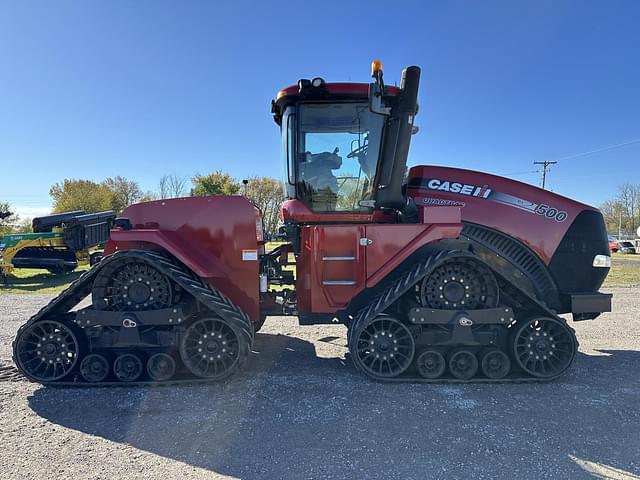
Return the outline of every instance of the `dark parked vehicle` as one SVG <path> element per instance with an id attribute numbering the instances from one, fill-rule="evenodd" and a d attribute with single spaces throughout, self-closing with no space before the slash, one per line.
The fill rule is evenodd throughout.
<path id="1" fill-rule="evenodd" d="M 620 241 L 614 240 L 609 242 L 609 248 L 611 252 L 616 253 L 618 252 L 628 254 L 636 254 L 636 249 L 632 242 L 628 241 Z"/>
<path id="2" fill-rule="evenodd" d="M 620 241 L 616 243 L 618 247 L 617 251 L 620 253 L 629 254 L 634 254 L 636 253 L 636 249 L 631 241 Z"/>

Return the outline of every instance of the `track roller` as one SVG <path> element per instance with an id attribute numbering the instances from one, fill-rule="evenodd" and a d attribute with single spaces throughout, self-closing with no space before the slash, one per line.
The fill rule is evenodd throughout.
<path id="1" fill-rule="evenodd" d="M 502 351 L 497 349 L 488 350 L 482 357 L 481 366 L 482 373 L 488 378 L 493 379 L 500 379 L 505 377 L 509 374 L 511 367 L 511 361 L 508 355 Z"/>
<path id="2" fill-rule="evenodd" d="M 456 378 L 463 380 L 471 379 L 477 372 L 478 368 L 478 361 L 474 353 L 468 350 L 460 349 L 462 350 L 456 350 L 450 355 L 448 363 L 450 373 Z"/>
<path id="3" fill-rule="evenodd" d="M 153 355 L 148 359 L 146 369 L 151 380 L 159 382 L 166 381 L 172 378 L 176 370 L 176 363 L 172 356 L 165 353 L 158 353 Z"/>
<path id="4" fill-rule="evenodd" d="M 113 370 L 116 377 L 123 382 L 133 382 L 139 379 L 143 371 L 143 363 L 139 356 L 131 353 L 127 353 L 118 356 L 115 360 L 113 366 Z"/>
<path id="5" fill-rule="evenodd" d="M 430 379 L 435 379 L 441 376 L 446 371 L 446 361 L 442 353 L 436 350 L 428 350 L 421 353 L 416 360 L 416 365 L 418 372 L 423 378 Z"/>
<path id="6" fill-rule="evenodd" d="M 513 353 L 517 363 L 523 370 L 533 376 L 540 378 L 551 378 L 559 375 L 566 371 L 572 363 L 577 349 L 577 343 L 574 333 L 563 321 L 549 317 L 536 317 L 517 325 L 512 337 Z"/>
<path id="7" fill-rule="evenodd" d="M 84 380 L 90 383 L 98 383 L 104 381 L 110 373 L 110 364 L 105 356 L 98 354 L 89 354 L 81 360 L 80 369 L 80 373 Z"/>

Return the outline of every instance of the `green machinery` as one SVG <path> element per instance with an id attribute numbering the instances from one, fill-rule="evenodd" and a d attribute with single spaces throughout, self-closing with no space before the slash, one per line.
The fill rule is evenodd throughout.
<path id="1" fill-rule="evenodd" d="M 82 210 L 40 217 L 33 219 L 33 233 L 8 234 L 3 236 L 0 242 L 0 274 L 6 279 L 14 268 L 29 268 L 46 269 L 55 274 L 66 273 L 73 271 L 81 261 L 89 261 L 93 264 L 99 254 L 95 253 L 90 255 L 88 250 L 105 242 L 108 238 L 115 216 L 114 211 L 108 211 L 86 215 Z"/>

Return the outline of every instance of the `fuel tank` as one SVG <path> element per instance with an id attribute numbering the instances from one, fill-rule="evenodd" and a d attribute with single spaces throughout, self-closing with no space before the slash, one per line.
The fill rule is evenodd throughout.
<path id="1" fill-rule="evenodd" d="M 462 207 L 462 219 L 468 231 L 482 231 L 485 237 L 489 238 L 492 232 L 497 232 L 495 243 L 504 242 L 504 235 L 516 241 L 546 266 L 553 277 L 559 292 L 597 292 L 609 269 L 592 267 L 595 255 L 609 255 L 606 231 L 602 215 L 597 209 L 546 190 L 524 183 L 485 173 L 462 169 L 432 166 L 417 166 L 410 169 L 407 181 L 407 193 L 419 205 L 454 205 Z"/>
<path id="2" fill-rule="evenodd" d="M 257 208 L 243 196 L 206 196 L 159 200 L 132 205 L 123 211 L 111 232 L 105 250 L 105 256 L 117 250 L 134 249 L 148 249 L 165 251 L 177 258 L 197 275 L 205 279 L 239 306 L 254 320 L 259 317 L 259 257 L 263 248 L 262 218 Z"/>

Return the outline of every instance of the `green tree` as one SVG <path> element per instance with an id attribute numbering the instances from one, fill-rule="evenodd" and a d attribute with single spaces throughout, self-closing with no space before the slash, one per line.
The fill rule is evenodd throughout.
<path id="1" fill-rule="evenodd" d="M 18 223 L 19 219 L 17 215 L 13 213 L 11 205 L 7 202 L 3 201 L 0 201 L 0 235 L 13 232 L 14 230 L 14 226 Z"/>
<path id="2" fill-rule="evenodd" d="M 236 195 L 240 190 L 240 184 L 234 178 L 227 174 L 220 171 L 216 171 L 206 175 L 197 175 L 192 179 L 193 187 L 191 191 L 191 196 L 224 195 Z"/>
<path id="3" fill-rule="evenodd" d="M 76 179 L 65 179 L 63 182 L 54 184 L 50 189 L 49 193 L 53 201 L 53 213 L 58 213 L 76 210 L 83 210 L 87 213 L 93 213 L 113 209 L 114 203 L 117 203 L 114 192 L 105 185 L 88 180 Z"/>
<path id="4" fill-rule="evenodd" d="M 272 236 L 276 231 L 279 221 L 279 213 L 281 204 L 284 198 L 282 182 L 276 179 L 269 177 L 250 177 L 246 186 L 245 194 L 262 212 L 265 233 Z"/>
<path id="5" fill-rule="evenodd" d="M 127 207 L 135 203 L 139 202 L 143 195 L 143 194 L 137 181 L 129 180 L 121 176 L 117 176 L 112 178 L 108 178 L 101 183 L 103 185 L 113 192 L 112 209 L 118 212 Z"/>

